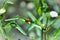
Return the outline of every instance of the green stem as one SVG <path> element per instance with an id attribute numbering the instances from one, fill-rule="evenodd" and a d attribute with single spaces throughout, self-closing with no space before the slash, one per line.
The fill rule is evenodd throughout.
<path id="1" fill-rule="evenodd" d="M 46 40 L 46 36 L 47 32 L 45 31 L 48 29 L 46 29 L 48 25 L 48 17 L 46 21 L 45 27 L 46 28 L 42 29 L 42 40 Z"/>
<path id="2" fill-rule="evenodd" d="M 48 19 L 47 17 L 45 28 L 46 29 L 48 25 Z"/>

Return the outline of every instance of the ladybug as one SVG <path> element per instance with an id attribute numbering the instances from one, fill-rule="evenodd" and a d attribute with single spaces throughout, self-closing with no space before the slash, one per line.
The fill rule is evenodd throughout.
<path id="1" fill-rule="evenodd" d="M 27 18 L 26 17 L 25 22 L 30 22 L 30 20 L 31 19 Z"/>

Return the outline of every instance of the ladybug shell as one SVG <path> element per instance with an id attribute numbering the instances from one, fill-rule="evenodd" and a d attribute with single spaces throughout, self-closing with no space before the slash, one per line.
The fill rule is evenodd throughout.
<path id="1" fill-rule="evenodd" d="M 26 17 L 25 22 L 29 22 L 30 20 L 31 19 L 27 18 Z"/>

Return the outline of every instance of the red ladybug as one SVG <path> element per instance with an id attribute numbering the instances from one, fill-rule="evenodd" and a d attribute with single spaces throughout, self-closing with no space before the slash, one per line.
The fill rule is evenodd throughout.
<path id="1" fill-rule="evenodd" d="M 26 17 L 25 22 L 29 22 L 30 20 L 31 19 L 27 18 Z"/>

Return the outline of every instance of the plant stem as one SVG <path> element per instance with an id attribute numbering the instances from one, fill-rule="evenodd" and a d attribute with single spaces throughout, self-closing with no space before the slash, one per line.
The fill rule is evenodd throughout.
<path id="1" fill-rule="evenodd" d="M 46 40 L 46 32 L 44 32 L 43 28 L 41 31 L 41 36 L 42 36 L 41 40 Z"/>
<path id="2" fill-rule="evenodd" d="M 43 29 L 43 40 L 46 40 L 46 31 L 45 33 Z"/>
<path id="3" fill-rule="evenodd" d="M 48 23 L 48 19 L 47 18 L 45 28 L 42 28 L 41 32 L 41 36 L 42 36 L 41 40 L 46 40 L 46 32 L 45 31 Z M 40 2 L 41 12 L 42 14 L 42 9 L 43 3 L 42 5 L 42 0 L 40 0 Z"/>
<path id="4" fill-rule="evenodd" d="M 46 29 L 48 25 L 48 17 L 46 21 L 45 27 L 46 28 L 42 29 L 42 40 L 46 40 L 46 36 L 47 32 L 45 31 L 48 29 Z"/>

